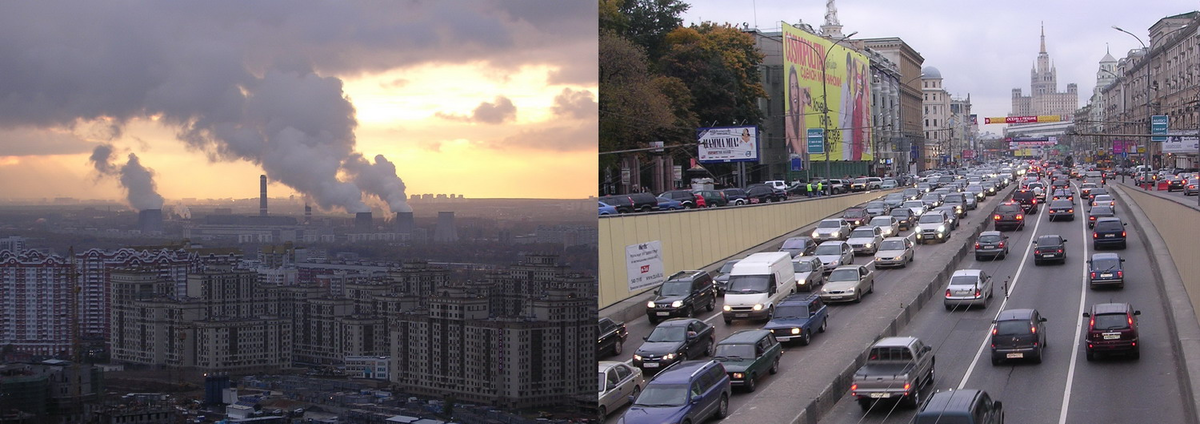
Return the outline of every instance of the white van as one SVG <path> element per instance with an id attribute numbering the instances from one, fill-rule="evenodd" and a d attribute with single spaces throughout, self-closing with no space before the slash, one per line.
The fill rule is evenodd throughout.
<path id="1" fill-rule="evenodd" d="M 790 254 L 786 252 L 765 252 L 753 254 L 735 264 L 731 271 L 724 297 L 723 318 L 727 325 L 735 319 L 769 320 L 773 315 L 775 304 L 794 292 L 796 287 L 795 276 L 790 260 Z"/>

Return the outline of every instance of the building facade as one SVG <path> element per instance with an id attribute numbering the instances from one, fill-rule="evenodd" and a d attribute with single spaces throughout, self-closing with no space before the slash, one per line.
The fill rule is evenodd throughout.
<path id="1" fill-rule="evenodd" d="M 16 253 L 5 250 L 0 252 L 0 345 L 10 348 L 17 352 L 46 356 L 62 356 L 72 354 L 72 306 L 74 301 L 72 295 L 71 266 L 66 259 L 31 250 Z"/>
<path id="2" fill-rule="evenodd" d="M 909 165 L 908 172 L 915 172 L 924 168 L 923 154 L 924 137 L 922 120 L 923 94 L 921 77 L 924 58 L 903 40 L 897 37 L 886 37 L 855 40 L 866 48 L 879 54 L 898 67 L 900 80 L 895 87 L 899 110 L 898 121 L 891 126 L 877 129 L 878 133 L 893 141 L 893 148 L 900 151 L 907 150 L 907 154 L 897 155 L 901 159 L 906 159 Z M 888 87 L 887 92 L 892 96 L 893 87 Z"/>
<path id="3" fill-rule="evenodd" d="M 923 118 L 922 126 L 925 140 L 922 157 L 924 161 L 924 169 L 933 169 L 949 165 L 952 161 L 951 154 L 951 138 L 953 125 L 951 121 L 951 112 L 950 107 L 951 101 L 949 93 L 942 86 L 943 79 L 941 73 L 936 67 L 929 66 L 924 69 L 921 77 Z"/>
<path id="4" fill-rule="evenodd" d="M 1030 71 L 1031 85 L 1030 95 L 1024 96 L 1020 88 L 1013 88 L 1012 93 L 1012 111 L 1008 116 L 1058 115 L 1070 120 L 1078 106 L 1078 94 L 1076 84 L 1070 83 L 1066 85 L 1066 92 L 1058 92 L 1057 84 L 1056 69 L 1051 62 L 1046 47 L 1044 27 L 1041 34 L 1041 47 L 1035 65 Z"/>

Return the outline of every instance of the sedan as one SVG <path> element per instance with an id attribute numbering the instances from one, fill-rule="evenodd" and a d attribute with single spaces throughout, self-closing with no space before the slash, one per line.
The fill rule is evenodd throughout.
<path id="1" fill-rule="evenodd" d="M 1094 206 L 1104 205 L 1111 206 L 1115 207 L 1115 199 L 1110 195 L 1096 195 L 1091 202 L 1091 206 L 1096 207 Z"/>
<path id="2" fill-rule="evenodd" d="M 924 204 L 922 200 L 911 200 L 903 202 L 902 208 L 906 208 L 910 210 L 914 216 L 919 216 L 923 214 L 931 208 Z"/>
<path id="3" fill-rule="evenodd" d="M 1089 211 L 1088 224 L 1088 228 L 1093 228 L 1098 219 L 1115 216 L 1114 208 L 1110 206 L 1096 206 Z"/>
<path id="4" fill-rule="evenodd" d="M 603 357 L 607 355 L 617 356 L 623 352 L 623 346 L 628 336 L 628 331 L 624 322 L 618 322 L 606 317 L 602 317 L 598 319 L 598 332 L 597 357 Z"/>
<path id="5" fill-rule="evenodd" d="M 851 229 L 850 224 L 841 219 L 826 219 L 819 222 L 812 234 L 812 238 L 817 242 L 832 240 L 844 240 L 849 236 Z"/>
<path id="6" fill-rule="evenodd" d="M 714 327 L 701 320 L 693 318 L 673 318 L 658 324 L 652 332 L 645 338 L 645 342 L 634 354 L 632 364 L 644 370 L 658 370 L 680 361 L 711 356 L 716 341 L 714 331 Z"/>
<path id="7" fill-rule="evenodd" d="M 899 221 L 895 216 L 887 215 L 874 217 L 869 223 L 868 226 L 879 228 L 883 237 L 890 237 L 894 235 L 898 235 L 900 230 L 899 225 Z"/>
<path id="8" fill-rule="evenodd" d="M 821 243 L 814 252 L 814 256 L 821 260 L 824 265 L 825 274 L 840 266 L 853 263 L 854 255 L 853 249 L 847 242 L 834 240 Z"/>
<path id="9" fill-rule="evenodd" d="M 816 257 L 810 256 L 803 256 L 792 259 L 793 268 L 798 290 L 811 292 L 816 287 L 823 283 L 824 271 L 824 265 L 822 261 Z"/>
<path id="10" fill-rule="evenodd" d="M 855 254 L 860 254 L 864 255 L 873 254 L 878 251 L 879 244 L 883 239 L 882 231 L 879 227 L 867 226 L 863 226 L 852 231 L 847 241 L 853 249 Z"/>
<path id="11" fill-rule="evenodd" d="M 879 245 L 879 249 L 874 256 L 875 268 L 889 267 L 905 267 L 909 263 L 914 261 L 915 255 L 914 245 L 912 241 L 906 237 L 890 237 L 883 240 Z"/>
<path id="12" fill-rule="evenodd" d="M 1052 200 L 1049 206 L 1048 221 L 1055 221 L 1064 219 L 1074 221 L 1075 216 L 1074 211 L 1074 204 L 1071 200 L 1059 199 L 1057 200 Z"/>
<path id="13" fill-rule="evenodd" d="M 981 306 L 986 307 L 994 295 L 992 279 L 986 272 L 976 269 L 968 269 L 966 270 L 958 270 L 953 273 L 945 292 L 944 305 L 947 310 L 953 310 L 959 306 L 964 306 L 968 309 L 972 306 Z"/>
<path id="14" fill-rule="evenodd" d="M 1006 258 L 1009 251 L 1009 247 L 1007 243 L 1008 237 L 998 231 L 983 231 L 979 236 L 974 246 L 974 254 L 976 260 L 982 260 L 986 258 L 994 259 L 1002 259 Z"/>
<path id="15" fill-rule="evenodd" d="M 610 361 L 598 361 L 598 394 L 600 415 L 603 419 L 611 412 L 617 410 L 630 402 L 630 399 L 636 399 L 645 385 L 644 375 L 641 369 L 630 366 L 624 362 Z"/>
<path id="16" fill-rule="evenodd" d="M 665 197 L 659 196 L 661 197 L 657 197 L 658 206 L 658 210 L 662 211 L 673 210 L 677 210 L 684 209 L 684 205 L 680 201 Z"/>
<path id="17" fill-rule="evenodd" d="M 917 217 L 911 209 L 903 208 L 897 208 L 892 211 L 891 216 L 896 219 L 899 230 L 907 230 L 911 228 Z"/>
<path id="18" fill-rule="evenodd" d="M 1030 359 L 1036 363 L 1041 363 L 1042 355 L 1046 342 L 1045 319 L 1036 309 L 1013 309 L 1003 311 L 999 313 L 993 323 L 991 331 L 991 361 L 993 365 L 1000 365 L 1002 361 L 1013 360 Z"/>
<path id="19" fill-rule="evenodd" d="M 852 301 L 858 304 L 865 294 L 873 293 L 874 279 L 874 272 L 863 265 L 845 265 L 837 268 L 830 274 L 819 296 L 826 302 L 843 301 Z"/>
<path id="20" fill-rule="evenodd" d="M 607 204 L 603 202 L 598 202 L 599 216 L 613 215 L 617 215 L 619 213 L 617 207 Z"/>
<path id="21" fill-rule="evenodd" d="M 810 237 L 790 237 L 784 241 L 779 251 L 787 252 L 793 257 L 805 256 L 812 255 L 816 248 L 816 244 Z"/>
<path id="22" fill-rule="evenodd" d="M 854 228 L 864 225 L 868 222 L 871 216 L 868 212 L 866 208 L 860 208 L 856 207 L 854 208 L 850 208 L 845 210 L 842 216 L 843 220 L 847 222 Z"/>
<path id="23" fill-rule="evenodd" d="M 1040 265 L 1044 262 L 1049 261 L 1057 261 L 1064 264 L 1066 260 L 1066 254 L 1065 243 L 1068 241 L 1059 235 L 1042 235 L 1034 243 L 1035 247 L 1033 251 L 1035 265 Z"/>

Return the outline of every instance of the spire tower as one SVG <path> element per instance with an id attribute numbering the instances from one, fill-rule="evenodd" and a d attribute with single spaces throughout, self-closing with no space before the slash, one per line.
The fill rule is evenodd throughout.
<path id="1" fill-rule="evenodd" d="M 1045 38 L 1044 25 L 1044 21 L 1041 26 L 1041 32 L 1040 53 L 1044 54 L 1047 53 L 1046 49 Z"/>
<path id="2" fill-rule="evenodd" d="M 821 28 L 822 35 L 829 38 L 843 38 L 842 27 L 837 17 L 837 12 L 835 4 L 835 0 L 826 0 L 826 6 L 827 10 L 825 16 L 825 21 Z"/>

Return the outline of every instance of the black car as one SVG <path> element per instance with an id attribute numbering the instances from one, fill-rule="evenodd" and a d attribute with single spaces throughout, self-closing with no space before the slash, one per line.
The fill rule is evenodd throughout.
<path id="1" fill-rule="evenodd" d="M 1115 253 L 1095 253 L 1088 262 L 1088 274 L 1090 287 L 1094 289 L 1099 286 L 1115 286 L 1122 289 L 1124 285 L 1123 264 L 1125 260 Z"/>
<path id="2" fill-rule="evenodd" d="M 1055 189 L 1052 195 L 1052 201 L 1055 200 L 1065 199 L 1074 202 L 1075 198 L 1074 192 L 1068 189 Z"/>
<path id="3" fill-rule="evenodd" d="M 1111 195 L 1105 188 L 1101 187 L 1097 187 L 1089 191 L 1087 199 L 1090 203 L 1096 196 L 1103 195 Z"/>
<path id="4" fill-rule="evenodd" d="M 644 212 L 654 211 L 658 209 L 658 198 L 651 193 L 637 192 L 639 193 L 630 193 L 629 196 L 633 203 L 633 207 L 635 211 Z"/>
<path id="5" fill-rule="evenodd" d="M 598 321 L 597 337 L 598 341 L 597 348 L 597 358 L 620 355 L 623 351 L 623 346 L 628 336 L 627 328 L 624 322 L 619 323 L 607 317 L 601 317 Z"/>
<path id="6" fill-rule="evenodd" d="M 783 199 L 776 193 L 775 189 L 764 184 L 750 185 L 746 189 L 747 197 L 749 204 L 755 204 L 771 202 L 777 202 Z"/>
<path id="7" fill-rule="evenodd" d="M 1066 260 L 1066 253 L 1065 244 L 1067 240 L 1058 235 L 1042 235 L 1035 242 L 1035 247 L 1033 251 L 1035 265 L 1040 265 L 1044 262 L 1051 261 L 1057 261 L 1064 264 Z"/>
<path id="8" fill-rule="evenodd" d="M 659 195 L 659 197 L 663 197 L 678 201 L 680 202 L 685 209 L 691 209 L 696 207 L 696 196 L 689 190 L 670 190 L 672 191 L 667 191 Z"/>
<path id="9" fill-rule="evenodd" d="M 749 202 L 746 190 L 739 188 L 728 188 L 722 190 L 726 197 L 729 203 L 736 205 L 741 205 L 749 203 Z"/>
<path id="10" fill-rule="evenodd" d="M 967 211 L 969 208 L 966 201 L 967 196 L 962 193 L 950 193 L 943 197 L 944 205 L 951 205 L 956 207 L 956 215 L 960 218 L 967 216 Z"/>
<path id="11" fill-rule="evenodd" d="M 890 215 L 896 218 L 898 222 L 900 230 L 907 230 L 911 228 L 916 219 L 911 209 L 902 207 L 900 208 L 896 208 L 892 210 Z"/>
<path id="12" fill-rule="evenodd" d="M 648 372 L 656 371 L 680 361 L 711 356 L 716 342 L 714 327 L 701 320 L 692 318 L 674 318 L 658 324 L 652 332 L 644 338 L 645 343 L 634 353 L 632 364 Z"/>
<path id="13" fill-rule="evenodd" d="M 1019 203 L 1011 201 L 998 205 L 993 217 L 993 221 L 996 231 L 1007 230 L 1019 230 L 1024 228 L 1025 224 L 1025 211 Z"/>
<path id="14" fill-rule="evenodd" d="M 646 304 L 646 313 L 650 323 L 655 324 L 659 321 L 673 317 L 693 317 L 697 308 L 704 308 L 708 311 L 713 311 L 715 306 L 717 290 L 712 278 L 707 272 L 696 270 L 676 272 L 655 290 L 655 297 Z"/>
<path id="15" fill-rule="evenodd" d="M 608 196 L 602 196 L 598 199 L 599 201 L 612 206 L 616 209 L 618 213 L 631 213 L 637 210 L 632 199 L 627 195 L 610 195 Z"/>
<path id="16" fill-rule="evenodd" d="M 991 333 L 991 361 L 993 365 L 1000 365 L 1001 361 L 1029 359 L 1036 363 L 1041 363 L 1047 338 L 1045 328 L 1046 318 L 1042 317 L 1036 309 L 1014 309 L 1002 311 L 993 322 Z"/>
<path id="17" fill-rule="evenodd" d="M 1113 207 L 1109 205 L 1100 205 L 1091 208 L 1089 211 L 1088 224 L 1088 228 L 1093 228 L 1097 219 L 1108 217 L 1115 217 L 1115 211 Z"/>
<path id="18" fill-rule="evenodd" d="M 986 391 L 971 389 L 959 389 L 935 392 L 914 417 L 913 424 L 937 424 L 958 423 L 981 424 L 1004 424 L 1003 403 L 998 400 L 993 401 Z"/>
<path id="19" fill-rule="evenodd" d="M 790 237 L 784 241 L 780 249 L 780 251 L 788 252 L 792 257 L 805 256 L 811 256 L 816 248 L 816 244 L 810 237 Z"/>
<path id="20" fill-rule="evenodd" d="M 906 188 L 903 192 L 904 200 L 918 200 L 922 194 L 922 190 L 915 188 Z"/>
<path id="21" fill-rule="evenodd" d="M 1048 216 L 1048 221 L 1053 221 L 1065 219 L 1067 220 L 1074 221 L 1075 217 L 1074 208 L 1074 203 L 1071 201 L 1063 199 L 1059 199 L 1050 201 Z"/>
<path id="22" fill-rule="evenodd" d="M 1167 187 L 1167 191 L 1170 192 L 1178 190 L 1182 191 L 1185 187 L 1185 181 L 1182 177 L 1178 176 L 1172 176 L 1167 179 L 1168 186 Z"/>
<path id="23" fill-rule="evenodd" d="M 1125 229 L 1126 224 L 1122 222 L 1120 218 L 1114 217 L 1098 218 L 1093 227 L 1093 248 L 1098 249 L 1102 247 L 1115 247 L 1121 249 L 1125 249 L 1127 245 L 1126 240 L 1127 233 Z"/>
<path id="24" fill-rule="evenodd" d="M 867 212 L 872 218 L 878 216 L 886 215 L 891 211 L 891 207 L 887 206 L 884 201 L 870 201 L 872 202 L 867 202 L 864 206 Z"/>
<path id="25" fill-rule="evenodd" d="M 1030 190 L 1022 190 L 1013 194 L 1013 200 L 1019 203 L 1024 210 L 1026 214 L 1036 214 L 1038 211 L 1038 200 L 1034 191 Z"/>

